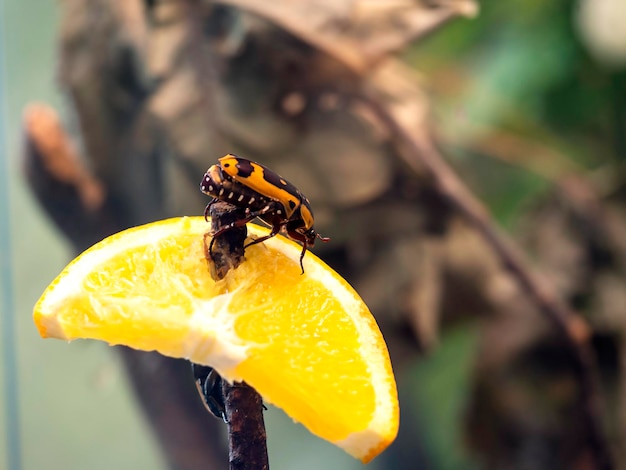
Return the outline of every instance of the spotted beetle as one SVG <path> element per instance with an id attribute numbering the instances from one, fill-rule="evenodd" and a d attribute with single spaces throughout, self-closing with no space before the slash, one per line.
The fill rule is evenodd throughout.
<path id="1" fill-rule="evenodd" d="M 222 378 L 213 368 L 192 363 L 191 366 L 197 390 L 203 400 L 206 409 L 217 418 L 221 418 L 226 423 L 228 422 L 225 409 L 224 396 L 222 392 Z"/>
<path id="2" fill-rule="evenodd" d="M 304 274 L 303 259 L 308 248 L 314 245 L 316 238 L 326 243 L 330 238 L 323 237 L 314 230 L 314 217 L 309 201 L 294 185 L 263 165 L 234 155 L 228 154 L 218 160 L 218 164 L 211 166 L 204 175 L 200 185 L 201 191 L 214 198 L 206 207 L 204 214 L 206 220 L 211 205 L 218 200 L 246 209 L 246 217 L 223 228 L 215 234 L 208 251 L 210 251 L 215 237 L 236 226 L 241 226 L 257 217 L 272 227 L 270 234 L 248 243 L 244 248 L 264 241 L 276 235 L 284 228 L 288 237 L 301 243 L 303 247 L 300 257 L 300 266 Z"/>

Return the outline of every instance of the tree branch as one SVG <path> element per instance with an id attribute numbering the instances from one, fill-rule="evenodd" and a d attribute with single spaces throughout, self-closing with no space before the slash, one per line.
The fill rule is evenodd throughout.
<path id="1" fill-rule="evenodd" d="M 564 337 L 576 362 L 576 371 L 580 385 L 581 400 L 589 442 L 597 469 L 608 470 L 614 468 L 610 448 L 604 432 L 602 422 L 603 408 L 599 391 L 599 384 L 595 357 L 589 343 L 590 330 L 585 321 L 559 298 L 547 281 L 532 271 L 524 257 L 514 244 L 494 223 L 482 203 L 477 199 L 448 165 L 436 147 L 427 131 L 420 134 L 418 130 L 411 129 L 396 118 L 391 107 L 374 94 L 366 97 L 367 103 L 391 134 L 393 143 L 400 149 L 398 153 L 409 167 L 419 174 L 427 172 L 432 179 L 434 187 L 443 198 L 470 222 L 491 248 L 505 268 L 517 282 L 520 288 Z"/>
<path id="2" fill-rule="evenodd" d="M 269 470 L 266 442 L 266 434 L 263 417 L 263 405 L 261 396 L 251 387 L 244 382 L 230 384 L 225 380 L 222 380 L 222 391 L 224 402 L 224 412 L 228 427 L 229 445 L 229 469 L 234 470 Z M 244 251 L 244 243 L 247 233 L 246 226 L 233 228 L 216 237 L 211 253 L 205 253 L 210 263 L 212 275 L 217 279 L 222 279 L 230 269 L 236 268 L 243 259 Z M 210 209 L 212 230 L 214 234 L 223 227 L 243 218 L 242 210 L 221 201 L 213 204 Z"/>

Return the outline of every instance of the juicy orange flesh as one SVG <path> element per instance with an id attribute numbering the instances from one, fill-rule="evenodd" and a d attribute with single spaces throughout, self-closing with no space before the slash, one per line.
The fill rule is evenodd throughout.
<path id="1" fill-rule="evenodd" d="M 264 397 L 270 402 L 279 403 L 288 414 L 306 422 L 312 432 L 323 433 L 328 440 L 340 440 L 356 429 L 365 429 L 371 420 L 375 404 L 374 390 L 370 383 L 367 364 L 355 353 L 359 348 L 359 336 L 355 324 L 339 313 L 343 309 L 336 299 L 316 294 L 326 291 L 319 281 L 301 276 L 299 265 L 284 257 L 277 256 L 260 246 L 233 276 L 235 285 L 240 283 L 239 278 L 259 272 L 244 292 L 238 291 L 231 304 L 232 311 L 242 311 L 235 324 L 237 335 L 251 345 L 250 356 L 237 367 L 237 373 L 254 387 L 267 382 L 267 372 L 277 377 L 264 392 Z M 319 378 L 325 387 L 312 387 L 307 379 Z M 318 416 L 336 416 L 334 423 L 323 423 Z M 289 293 L 281 283 L 284 279 L 290 279 Z M 324 429 L 316 428 L 316 423 L 325 425 Z M 263 348 L 262 356 L 254 352 Z M 330 315 L 326 312 L 337 312 Z"/>
<path id="2" fill-rule="evenodd" d="M 337 441 L 360 429 L 366 429 L 372 418 L 376 405 L 367 365 L 359 356 L 359 337 L 355 324 L 342 314 L 343 306 L 335 299 L 327 295 L 327 290 L 319 281 L 301 276 L 299 264 L 265 245 L 256 245 L 246 249 L 246 261 L 236 270 L 230 272 L 226 279 L 217 283 L 210 277 L 205 259 L 202 235 L 191 233 L 119 253 L 85 278 L 81 292 L 66 301 L 58 317 L 62 318 L 65 335 L 69 338 L 89 338 L 130 345 L 137 349 L 158 350 L 174 357 L 186 357 L 183 346 L 189 331 L 189 320 L 195 309 L 194 300 L 211 298 L 226 291 L 236 291 L 228 308 L 229 312 L 236 312 L 235 329 L 243 344 L 250 345 L 247 358 L 235 368 L 234 375 L 242 377 L 260 392 L 268 402 L 278 404 L 289 415 L 329 441 Z M 133 315 L 133 311 L 151 310 L 151 318 Z M 310 385 L 318 377 L 325 386 Z M 368 312 L 360 312 L 362 317 L 369 317 Z M 330 423 L 324 416 L 334 416 Z"/>
<path id="3" fill-rule="evenodd" d="M 112 257 L 106 264 L 88 275 L 83 282 L 81 293 L 68 300 L 63 306 L 64 312 L 59 315 L 64 321 L 64 329 L 68 337 L 85 337 L 110 341 L 113 336 L 119 344 L 133 344 L 136 349 L 152 350 L 161 342 L 172 343 L 172 338 L 178 337 L 182 338 L 188 333 L 188 318 L 194 311 L 194 298 L 209 298 L 218 294 L 218 288 L 209 275 L 204 260 L 202 237 L 196 233 L 163 240 L 158 244 L 137 247 Z M 141 316 L 133 316 L 134 312 L 142 310 L 150 306 L 152 318 L 144 320 Z"/>

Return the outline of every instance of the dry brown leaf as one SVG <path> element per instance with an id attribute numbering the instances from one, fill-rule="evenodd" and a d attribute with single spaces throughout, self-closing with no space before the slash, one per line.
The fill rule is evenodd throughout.
<path id="1" fill-rule="evenodd" d="M 215 2 L 233 6 L 258 15 L 268 20 L 304 41 L 329 54 L 360 75 L 364 74 L 375 64 L 390 54 L 401 50 L 413 41 L 432 31 L 452 18 L 459 16 L 474 16 L 477 12 L 477 4 L 472 0 L 445 0 L 427 3 L 416 0 L 320 0 L 308 1 L 280 0 L 269 2 L 254 0 L 220 0 Z"/>
<path id="2" fill-rule="evenodd" d="M 106 196 L 106 191 L 100 181 L 93 177 L 84 165 L 75 144 L 64 128 L 55 110 L 46 104 L 42 103 L 32 103 L 24 110 L 24 128 L 27 136 L 36 147 L 39 155 L 46 170 L 50 175 L 61 183 L 73 186 L 82 204 L 86 209 L 94 211 L 101 208 Z"/>

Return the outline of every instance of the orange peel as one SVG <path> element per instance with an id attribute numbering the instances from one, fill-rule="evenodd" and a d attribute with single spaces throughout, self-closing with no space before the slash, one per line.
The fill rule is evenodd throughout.
<path id="1" fill-rule="evenodd" d="M 200 217 L 184 217 L 161 221 L 120 232 L 94 245 L 69 264 L 44 292 L 34 309 L 34 320 L 41 336 L 69 340 L 80 338 L 95 339 L 181 358 L 213 367 L 228 381 L 245 381 L 256 389 L 266 401 L 280 408 L 315 434 L 337 445 L 363 462 L 371 460 L 394 440 L 398 429 L 398 406 L 396 386 L 386 345 L 375 320 L 362 300 L 349 284 L 311 252 L 304 257 L 304 275 L 300 274 L 299 258 L 302 247 L 280 235 L 246 249 L 245 261 L 219 282 L 211 279 L 205 258 L 203 238 L 210 226 Z M 248 224 L 251 237 L 261 237 L 269 232 L 266 228 Z"/>

